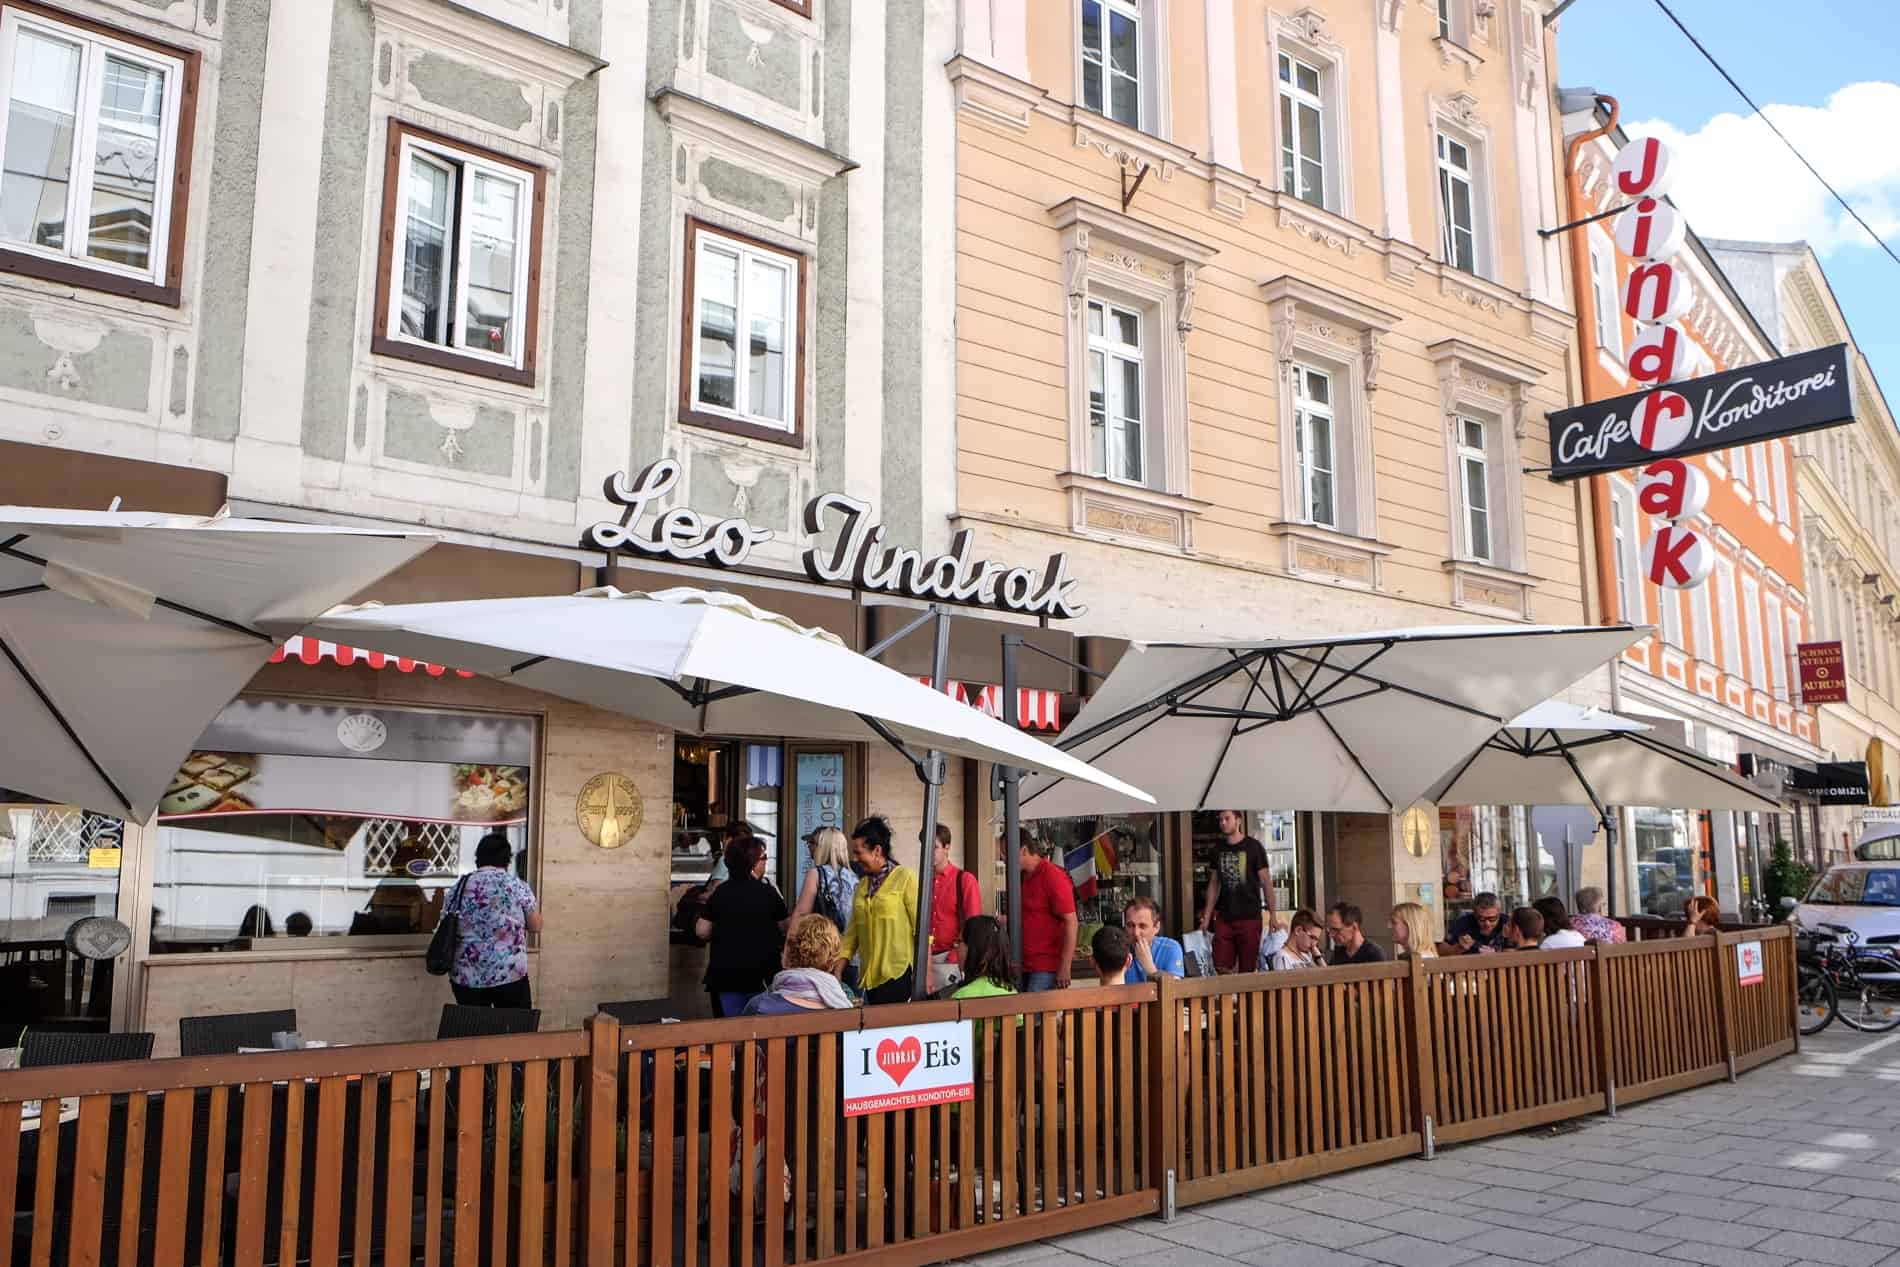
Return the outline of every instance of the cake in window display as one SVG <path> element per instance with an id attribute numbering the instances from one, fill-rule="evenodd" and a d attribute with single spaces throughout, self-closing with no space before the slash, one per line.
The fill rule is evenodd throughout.
<path id="1" fill-rule="evenodd" d="M 1468 832 L 1460 830 L 1460 822 L 1455 812 L 1442 812 L 1440 820 L 1440 844 L 1444 860 L 1443 883 L 1444 898 L 1447 903 L 1469 902 L 1473 896 L 1469 850 L 1470 839 Z"/>

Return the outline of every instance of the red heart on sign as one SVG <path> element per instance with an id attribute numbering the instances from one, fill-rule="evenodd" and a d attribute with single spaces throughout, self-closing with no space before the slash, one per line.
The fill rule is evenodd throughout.
<path id="1" fill-rule="evenodd" d="M 922 1057 L 921 1046 L 916 1038 L 912 1037 L 899 1042 L 887 1039 L 878 1044 L 875 1054 L 877 1067 L 892 1079 L 894 1083 L 900 1085 L 920 1062 Z"/>

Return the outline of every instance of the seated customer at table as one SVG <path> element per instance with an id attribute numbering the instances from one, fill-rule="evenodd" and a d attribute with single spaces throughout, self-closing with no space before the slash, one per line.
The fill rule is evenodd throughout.
<path id="1" fill-rule="evenodd" d="M 1534 902 L 1534 907 L 1543 918 L 1545 926 L 1545 935 L 1539 947 L 1543 949 L 1567 949 L 1582 948 L 1585 944 L 1584 935 L 1572 929 L 1569 913 L 1559 898 L 1547 897 Z"/>
<path id="2" fill-rule="evenodd" d="M 960 1000 L 1012 995 L 1018 992 L 1010 964 L 1010 947 L 1000 921 L 990 915 L 977 915 L 965 919 L 957 949 L 959 963 L 965 975 L 949 997 Z M 973 1022 L 975 1039 L 981 1049 L 984 1021 L 976 1018 Z M 1022 1025 L 1022 1017 L 1018 1015 L 1017 1024 Z"/>
<path id="3" fill-rule="evenodd" d="M 1271 962 L 1272 970 L 1281 971 L 1323 967 L 1327 963 L 1320 948 L 1321 926 L 1311 910 L 1296 910 L 1291 919 L 1287 939 L 1284 945 L 1274 953 Z"/>
<path id="4" fill-rule="evenodd" d="M 1627 939 L 1623 925 L 1605 914 L 1602 890 L 1594 887 L 1585 887 L 1575 892 L 1575 913 L 1571 916 L 1570 927 L 1584 936 L 1587 942 L 1603 944 L 1623 944 Z"/>
<path id="5" fill-rule="evenodd" d="M 1091 955 L 1099 984 L 1103 986 L 1118 986 L 1128 983 L 1128 971 L 1133 962 L 1130 939 L 1125 929 L 1112 925 L 1104 925 L 1095 933 L 1091 947 Z"/>
<path id="6" fill-rule="evenodd" d="M 1471 910 L 1455 919 L 1447 929 L 1445 941 L 1439 945 L 1440 955 L 1456 955 L 1494 952 L 1505 948 L 1505 919 L 1498 896 L 1490 891 L 1476 894 Z"/>
<path id="7" fill-rule="evenodd" d="M 744 1015 L 784 1015 L 806 1010 L 843 1009 L 854 1006 L 836 974 L 843 961 L 840 934 L 830 919 L 815 913 L 796 919 L 787 935 L 781 955 L 782 969 L 774 975 L 766 991 L 753 997 L 745 1007 Z"/>
<path id="8" fill-rule="evenodd" d="M 1341 902 L 1329 909 L 1326 922 L 1326 931 L 1333 948 L 1329 961 L 1334 966 L 1384 962 L 1387 956 L 1378 945 L 1365 938 L 1362 926 L 1363 914 L 1357 905 Z"/>
<path id="9" fill-rule="evenodd" d="M 1506 941 L 1508 950 L 1538 950 L 1545 934 L 1544 917 L 1532 907 L 1519 907 L 1513 913 L 1506 926 Z"/>
<path id="10" fill-rule="evenodd" d="M 1141 984 L 1162 974 L 1182 979 L 1186 974 L 1184 949 L 1178 940 L 1160 935 L 1161 926 L 1159 908 L 1151 898 L 1137 896 L 1126 904 L 1123 911 L 1123 927 L 1130 936 L 1133 961 L 1126 974 L 1127 983 Z"/>

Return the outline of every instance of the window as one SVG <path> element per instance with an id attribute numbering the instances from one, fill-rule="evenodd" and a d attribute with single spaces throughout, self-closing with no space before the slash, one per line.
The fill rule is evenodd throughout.
<path id="1" fill-rule="evenodd" d="M 1786 611 L 1787 640 L 1786 647 L 1797 651 L 1803 639 L 1801 615 L 1799 610 L 1791 606 Z"/>
<path id="2" fill-rule="evenodd" d="M 1765 506 L 1769 501 L 1772 494 L 1766 443 L 1757 443 L 1749 447 L 1752 463 L 1753 487 L 1758 500 Z"/>
<path id="3" fill-rule="evenodd" d="M 1666 645 L 1682 649 L 1684 644 L 1680 591 L 1664 587 L 1658 589 L 1657 595 L 1663 641 Z"/>
<path id="4" fill-rule="evenodd" d="M 1142 126 L 1140 52 L 1142 39 L 1140 7 L 1134 0 L 1082 0 L 1081 58 L 1083 107 L 1139 130 Z"/>
<path id="5" fill-rule="evenodd" d="M 1722 650 L 1721 665 L 1724 671 L 1732 675 L 1741 676 L 1745 667 L 1742 660 L 1740 623 L 1736 606 L 1733 565 L 1728 559 L 1718 556 L 1715 567 L 1715 576 L 1721 625 Z"/>
<path id="6" fill-rule="evenodd" d="M 384 265 L 378 280 L 379 327 L 372 352 L 522 384 L 533 383 L 535 353 L 543 172 L 500 155 L 391 121 L 386 165 L 383 215 Z"/>
<path id="7" fill-rule="evenodd" d="M 1325 206 L 1325 125 L 1321 70 L 1283 52 L 1278 57 L 1282 178 L 1282 191 L 1316 206 Z"/>
<path id="8" fill-rule="evenodd" d="M 1141 317 L 1137 312 L 1093 298 L 1088 302 L 1090 474 L 1137 484 L 1146 482 L 1144 383 L 1141 342 Z"/>
<path id="9" fill-rule="evenodd" d="M 1491 501 L 1485 424 L 1477 419 L 1462 418 L 1457 421 L 1459 439 L 1457 457 L 1459 465 L 1468 554 L 1474 559 L 1484 561 L 1492 560 Z"/>
<path id="10" fill-rule="evenodd" d="M 191 144 L 184 122 L 196 100 L 197 55 L 93 26 L 64 23 L 10 4 L 0 17 L 0 75 L 5 77 L 7 103 L 0 143 L 0 254 L 8 271 L 170 305 L 179 303 Z"/>
<path id="11" fill-rule="evenodd" d="M 1690 592 L 1691 615 L 1694 641 L 1693 652 L 1698 659 L 1712 664 L 1716 663 L 1717 655 L 1713 640 L 1709 587 L 1706 583 L 1693 587 Z"/>
<path id="12" fill-rule="evenodd" d="M 1443 261 L 1462 271 L 1474 273 L 1478 272 L 1474 189 L 1470 146 L 1441 132 L 1436 135 L 1441 218 Z"/>
<path id="13" fill-rule="evenodd" d="M 1741 578 L 1741 593 L 1742 611 L 1747 641 L 1747 678 L 1756 689 L 1766 690 L 1768 681 L 1763 662 L 1762 617 L 1759 583 L 1753 575 L 1744 572 Z"/>
<path id="14" fill-rule="evenodd" d="M 1291 368 L 1294 388 L 1296 463 L 1306 522 L 1329 527 L 1338 527 L 1337 474 L 1332 377 L 1326 373 L 1297 363 Z"/>
<path id="15" fill-rule="evenodd" d="M 1452 0 L 1436 0 L 1437 10 L 1437 37 L 1448 40 L 1453 39 L 1453 27 Z"/>
<path id="16" fill-rule="evenodd" d="M 1783 614 L 1780 599 L 1773 593 L 1764 595 L 1766 627 L 1768 638 L 1768 657 L 1769 677 L 1774 697 L 1778 700 L 1788 700 L 1788 670 L 1783 633 Z"/>
<path id="17" fill-rule="evenodd" d="M 1612 485 L 1612 524 L 1613 550 L 1618 597 L 1624 624 L 1641 624 L 1645 618 L 1645 608 L 1641 592 L 1641 573 L 1639 556 L 1638 524 L 1634 513 L 1633 492 L 1625 483 L 1617 482 Z"/>
<path id="18" fill-rule="evenodd" d="M 685 286 L 686 340 L 682 350 L 680 418 L 691 423 L 795 445 L 802 439 L 802 330 L 805 261 L 770 245 L 688 219 Z"/>
<path id="19" fill-rule="evenodd" d="M 1769 442 L 1772 467 L 1772 482 L 1777 518 L 1783 524 L 1791 524 L 1791 501 L 1789 493 L 1788 460 L 1785 443 L 1779 440 Z M 1884 518 L 1881 523 L 1883 530 L 1888 524 Z M 1887 545 L 1883 531 L 1883 551 Z"/>
<path id="20" fill-rule="evenodd" d="M 1622 356 L 1621 321 L 1617 279 L 1616 253 L 1613 245 L 1606 236 L 1593 230 L 1589 235 L 1591 270 L 1592 301 L 1596 339 L 1599 349 L 1620 360 Z"/>

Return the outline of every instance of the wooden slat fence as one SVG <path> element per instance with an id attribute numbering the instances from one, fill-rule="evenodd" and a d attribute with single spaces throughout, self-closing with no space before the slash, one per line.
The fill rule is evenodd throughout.
<path id="1" fill-rule="evenodd" d="M 579 1263 L 595 1267 L 774 1267 L 821 1262 L 908 1264 L 953 1258 L 1506 1132 L 1726 1077 L 1795 1049 L 1794 944 L 1786 927 L 1618 946 L 1217 978 L 888 1008 L 622 1028 L 603 1014 L 577 1032 L 0 1072 L 0 1266 L 380 1263 L 456 1267 Z M 847 1119 L 842 1110 L 842 1063 L 851 1031 L 947 1020 L 978 1024 L 973 1100 Z M 1763 980 L 1741 984 L 1737 945 L 1760 942 Z"/>

